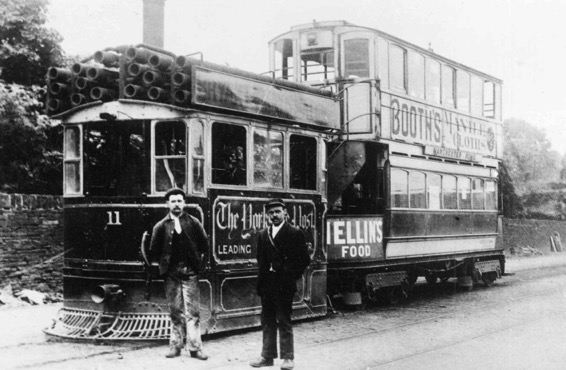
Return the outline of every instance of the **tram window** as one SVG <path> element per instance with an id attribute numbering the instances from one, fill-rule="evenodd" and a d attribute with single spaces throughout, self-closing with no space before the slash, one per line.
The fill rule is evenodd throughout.
<path id="1" fill-rule="evenodd" d="M 204 192 L 204 132 L 203 123 L 200 121 L 192 121 L 190 129 L 191 146 L 192 154 L 192 179 L 193 191 L 196 193 L 200 193 Z"/>
<path id="2" fill-rule="evenodd" d="M 464 177 L 458 177 L 458 199 L 459 209 L 465 210 L 472 209 L 471 190 L 471 179 Z"/>
<path id="3" fill-rule="evenodd" d="M 246 185 L 246 180 L 247 156 L 246 152 L 247 148 L 246 130 L 243 126 L 214 122 L 212 129 L 212 182 L 217 184 L 236 185 Z"/>
<path id="4" fill-rule="evenodd" d="M 302 81 L 322 81 L 326 79 L 333 79 L 335 76 L 334 55 L 334 51 L 327 51 L 325 52 L 320 52 L 312 53 L 314 52 L 303 53 L 301 56 Z"/>
<path id="5" fill-rule="evenodd" d="M 440 74 L 440 63 L 434 60 L 427 59 L 426 66 L 426 99 L 433 103 L 440 104 L 440 87 L 441 83 Z"/>
<path id="6" fill-rule="evenodd" d="M 437 174 L 427 174 L 427 194 L 428 208 L 430 209 L 437 210 L 441 209 L 441 176 Z"/>
<path id="7" fill-rule="evenodd" d="M 484 208 L 484 180 L 480 179 L 474 179 L 472 182 L 472 206 L 474 210 L 483 210 Z"/>
<path id="8" fill-rule="evenodd" d="M 483 109 L 483 113 L 484 117 L 493 118 L 495 117 L 495 83 L 488 81 L 484 81 L 484 94 Z"/>
<path id="9" fill-rule="evenodd" d="M 280 132 L 256 129 L 254 133 L 254 186 L 261 187 L 282 187 L 283 181 L 283 136 Z"/>
<path id="10" fill-rule="evenodd" d="M 369 77 L 369 40 L 365 39 L 352 39 L 344 41 L 344 76 L 347 78 L 357 77 L 358 78 L 364 78 Z"/>
<path id="11" fill-rule="evenodd" d="M 470 98 L 471 114 L 481 116 L 482 112 L 483 86 L 482 87 L 483 82 L 481 78 L 477 76 L 473 75 L 471 78 L 471 94 Z"/>
<path id="12" fill-rule="evenodd" d="M 107 196 L 138 196 L 145 192 L 149 192 L 148 172 L 143 170 L 150 167 L 146 160 L 149 150 L 146 140 L 145 123 L 137 121 L 130 122 L 93 122 L 84 126 L 84 150 L 85 164 L 84 168 L 85 174 L 84 184 L 86 193 L 90 195 Z"/>
<path id="13" fill-rule="evenodd" d="M 466 72 L 458 70 L 456 74 L 457 88 L 456 90 L 457 94 L 457 109 L 464 111 L 469 112 L 470 108 L 470 75 Z"/>
<path id="14" fill-rule="evenodd" d="M 494 181 L 486 181 L 485 184 L 485 190 L 486 210 L 496 210 L 497 208 L 496 184 Z"/>
<path id="15" fill-rule="evenodd" d="M 80 147 L 81 143 L 80 138 L 80 127 L 70 127 L 65 129 L 64 144 L 64 170 L 65 190 L 65 194 L 80 194 L 80 184 L 81 180 L 80 175 Z"/>
<path id="16" fill-rule="evenodd" d="M 408 208 L 409 204 L 408 193 L 408 174 L 406 171 L 396 170 L 391 170 L 391 187 L 392 207 L 397 208 Z"/>
<path id="17" fill-rule="evenodd" d="M 409 172 L 409 186 L 410 204 L 410 208 L 426 208 L 425 183 L 425 174 L 421 172 Z"/>
<path id="18" fill-rule="evenodd" d="M 454 108 L 454 89 L 455 71 L 452 67 L 444 66 L 442 69 L 442 104 L 449 107 Z"/>
<path id="19" fill-rule="evenodd" d="M 442 184 L 443 206 L 444 209 L 457 209 L 457 190 L 456 177 L 447 175 L 442 176 Z"/>
<path id="20" fill-rule="evenodd" d="M 391 45 L 390 48 L 390 82 L 391 88 L 406 91 L 406 81 L 405 77 L 406 63 L 406 51 L 403 49 L 395 45 Z"/>
<path id="21" fill-rule="evenodd" d="M 419 98 L 424 99 L 425 95 L 425 74 L 424 57 L 417 53 L 413 52 L 409 52 L 408 68 L 409 72 L 409 95 Z"/>
<path id="22" fill-rule="evenodd" d="M 284 39 L 276 42 L 274 52 L 275 50 L 275 75 L 276 77 L 288 80 L 292 80 L 293 75 L 293 41 L 289 39 Z"/>
<path id="23" fill-rule="evenodd" d="M 290 180 L 290 187 L 295 189 L 316 190 L 317 186 L 317 175 L 318 171 L 317 162 L 317 141 L 315 138 L 296 135 L 292 135 L 290 139 L 290 154 L 289 152 L 290 164 L 289 172 Z"/>
<path id="24" fill-rule="evenodd" d="M 186 146 L 186 126 L 184 122 L 180 121 L 173 121 L 171 122 L 158 122 L 155 127 L 155 187 L 157 192 L 164 192 L 171 188 L 179 188 L 186 191 L 186 155 L 187 151 Z"/>

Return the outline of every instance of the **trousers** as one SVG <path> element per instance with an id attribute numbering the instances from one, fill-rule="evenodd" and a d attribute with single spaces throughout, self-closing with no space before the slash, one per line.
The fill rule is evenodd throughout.
<path id="1" fill-rule="evenodd" d="M 171 323 L 171 334 L 169 343 L 171 347 L 182 349 L 186 338 L 186 349 L 189 351 L 195 351 L 202 350 L 202 344 L 200 328 L 200 309 L 198 279 L 196 275 L 189 276 L 188 279 L 181 279 L 175 276 L 167 275 L 165 279 L 165 285 L 166 297 L 169 303 Z"/>
<path id="2" fill-rule="evenodd" d="M 291 320 L 293 293 L 284 293 L 282 294 L 262 294 L 261 299 L 262 306 L 261 321 L 263 336 L 262 352 L 261 356 L 270 359 L 277 358 L 277 332 L 279 332 L 279 340 L 280 358 L 294 360 L 294 341 L 292 324 Z"/>

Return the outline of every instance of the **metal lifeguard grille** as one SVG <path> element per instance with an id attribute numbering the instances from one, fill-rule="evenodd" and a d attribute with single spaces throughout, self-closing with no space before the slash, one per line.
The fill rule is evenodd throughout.
<path id="1" fill-rule="evenodd" d="M 47 334 L 72 339 L 86 339 L 99 340 L 110 339 L 115 340 L 119 339 L 128 340 L 168 340 L 170 333 L 170 319 L 168 314 L 124 313 L 119 313 L 110 315 L 103 312 L 63 308 L 59 312 L 58 317 L 51 326 L 43 330 Z"/>

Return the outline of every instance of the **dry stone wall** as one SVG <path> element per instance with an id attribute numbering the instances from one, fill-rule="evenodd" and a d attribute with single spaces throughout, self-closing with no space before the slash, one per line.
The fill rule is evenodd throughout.
<path id="1" fill-rule="evenodd" d="M 522 219 L 511 219 L 503 218 L 503 244 L 505 249 L 509 251 L 519 251 L 525 248 L 533 248 L 545 254 L 551 252 L 551 235 L 555 240 L 558 233 L 563 253 L 566 246 L 566 222 L 562 221 Z"/>
<path id="2" fill-rule="evenodd" d="M 22 289 L 30 289 L 48 293 L 62 293 L 63 240 L 63 224 L 62 197 L 49 195 L 13 194 L 0 193 L 0 289 L 10 285 L 14 291 Z"/>

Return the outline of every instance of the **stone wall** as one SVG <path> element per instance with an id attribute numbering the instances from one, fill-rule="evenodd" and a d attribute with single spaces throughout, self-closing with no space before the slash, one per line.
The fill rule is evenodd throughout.
<path id="1" fill-rule="evenodd" d="M 503 244 L 505 249 L 509 251 L 512 248 L 534 248 L 544 253 L 551 253 L 551 246 L 550 237 L 558 233 L 563 249 L 566 247 L 566 222 L 562 221 L 522 219 L 513 219 L 503 218 Z"/>
<path id="2" fill-rule="evenodd" d="M 10 194 L 0 193 L 0 289 L 10 284 L 13 290 L 30 289 L 48 293 L 62 293 L 63 240 L 63 226 L 62 197 L 46 195 Z"/>

